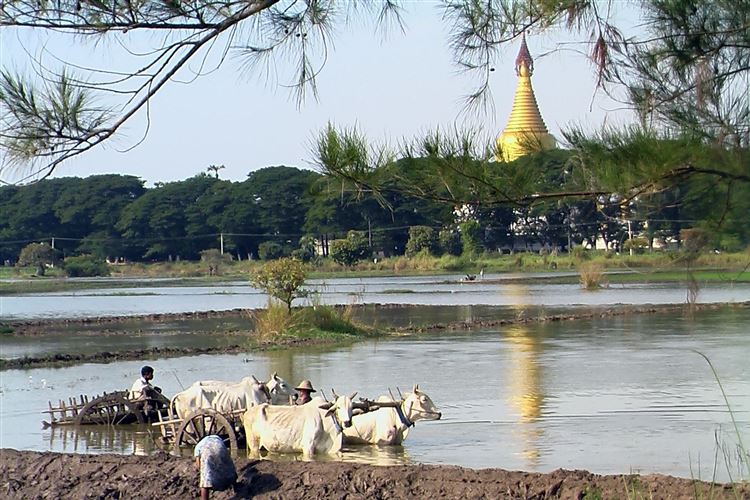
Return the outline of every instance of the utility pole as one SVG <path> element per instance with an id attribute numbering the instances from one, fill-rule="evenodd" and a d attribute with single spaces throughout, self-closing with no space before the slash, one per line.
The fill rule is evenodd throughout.
<path id="1" fill-rule="evenodd" d="M 52 237 L 51 240 L 51 248 L 54 249 L 55 249 L 55 237 Z"/>
<path id="2" fill-rule="evenodd" d="M 628 237 L 630 242 L 629 247 L 629 255 L 633 256 L 634 252 L 632 241 L 633 237 L 632 230 L 632 222 L 629 218 L 627 222 L 628 228 Z"/>
<path id="3" fill-rule="evenodd" d="M 224 240 L 223 233 L 224 232 L 220 233 L 220 254 L 223 255 L 224 253 Z"/>

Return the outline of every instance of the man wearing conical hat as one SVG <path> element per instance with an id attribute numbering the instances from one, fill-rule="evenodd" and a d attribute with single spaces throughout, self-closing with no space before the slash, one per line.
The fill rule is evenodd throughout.
<path id="1" fill-rule="evenodd" d="M 306 380 L 301 381 L 295 389 L 298 394 L 294 404 L 298 405 L 302 405 L 312 400 L 311 393 L 317 392 L 316 391 L 309 380 L 305 379 Z"/>

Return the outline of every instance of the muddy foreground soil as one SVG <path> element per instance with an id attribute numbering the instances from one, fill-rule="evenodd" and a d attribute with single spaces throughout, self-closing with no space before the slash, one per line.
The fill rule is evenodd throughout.
<path id="1" fill-rule="evenodd" d="M 612 498 L 687 499 L 702 498 L 723 499 L 750 498 L 750 484 L 714 484 L 660 475 L 598 475 L 583 471 L 559 470 L 546 474 L 489 469 L 475 470 L 451 466 L 378 466 L 333 462 L 280 462 L 237 459 L 236 463 L 239 479 L 235 489 L 211 494 L 213 499 L 253 498 L 264 499 L 501 499 L 607 499 Z M 76 455 L 1 449 L 0 454 L 0 497 L 16 499 L 142 499 L 186 499 L 199 497 L 198 476 L 191 460 L 162 453 L 150 456 L 94 455 Z"/>

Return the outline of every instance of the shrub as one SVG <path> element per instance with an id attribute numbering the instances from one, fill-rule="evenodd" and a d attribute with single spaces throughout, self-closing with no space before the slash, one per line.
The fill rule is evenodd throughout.
<path id="1" fill-rule="evenodd" d="M 314 237 L 310 236 L 301 236 L 299 243 L 299 247 L 291 252 L 291 256 L 296 259 L 301 261 L 307 263 L 311 261 L 315 258 L 316 254 L 316 245 Z"/>
<path id="2" fill-rule="evenodd" d="M 70 277 L 110 276 L 110 269 L 103 259 L 90 255 L 81 255 L 79 256 L 72 256 L 64 258 L 63 268 L 66 275 Z"/>
<path id="3" fill-rule="evenodd" d="M 252 317 L 255 323 L 255 332 L 261 340 L 266 340 L 280 336 L 285 332 L 294 326 L 295 322 L 293 316 L 288 311 L 287 307 L 283 304 L 269 297 L 266 310 L 252 312 Z"/>
<path id="4" fill-rule="evenodd" d="M 266 241 L 259 244 L 258 250 L 258 254 L 260 259 L 266 261 L 278 259 L 284 256 L 284 251 L 283 247 L 279 244 L 275 242 L 271 241 Z"/>
<path id="5" fill-rule="evenodd" d="M 450 272 L 464 272 L 475 269 L 476 265 L 466 256 L 442 256 L 438 264 L 438 267 Z"/>
<path id="6" fill-rule="evenodd" d="M 409 238 L 405 250 L 405 254 L 410 257 L 424 251 L 434 255 L 437 250 L 437 240 L 435 232 L 433 229 L 427 226 L 411 226 L 409 229 Z"/>
<path id="7" fill-rule="evenodd" d="M 329 247 L 329 254 L 334 261 L 342 265 L 349 266 L 367 257 L 370 251 L 367 239 L 363 233 L 358 231 L 349 231 L 346 238 L 332 241 Z"/>
<path id="8" fill-rule="evenodd" d="M 575 260 L 581 261 L 590 259 L 591 255 L 589 250 L 582 246 L 574 246 L 570 251 L 570 253 Z"/>
<path id="9" fill-rule="evenodd" d="M 628 251 L 632 249 L 636 253 L 641 253 L 650 246 L 647 238 L 643 237 L 636 237 L 631 239 L 625 240 L 622 247 L 624 251 Z"/>
<path id="10" fill-rule="evenodd" d="M 719 239 L 718 245 L 721 250 L 731 252 L 738 252 L 744 248 L 740 239 L 737 235 L 733 235 L 725 234 L 727 235 L 722 235 Z"/>
<path id="11" fill-rule="evenodd" d="M 704 229 L 698 228 L 693 228 L 689 229 L 680 229 L 680 238 L 682 242 L 682 249 L 685 254 L 690 257 L 695 257 L 709 245 L 709 235 Z"/>
<path id="12" fill-rule="evenodd" d="M 267 263 L 252 277 L 252 285 L 264 291 L 270 296 L 286 304 L 288 313 L 291 313 L 291 304 L 295 298 L 307 297 L 308 292 L 301 288 L 305 281 L 306 271 L 305 265 L 301 262 L 292 258 L 281 258 Z"/>
<path id="13" fill-rule="evenodd" d="M 319 305 L 315 307 L 307 307 L 301 310 L 296 314 L 297 324 L 301 326 L 310 326 L 326 332 L 330 332 L 353 335 L 357 334 L 361 331 L 352 321 L 350 315 L 345 309 L 324 305 Z"/>
<path id="14" fill-rule="evenodd" d="M 459 226 L 461 240 L 463 248 L 463 253 L 472 256 L 479 254 L 482 250 L 482 230 L 480 225 L 477 221 L 471 220 L 461 223 Z"/>
<path id="15" fill-rule="evenodd" d="M 231 260 L 231 256 L 228 254 L 223 254 L 217 249 L 207 249 L 200 252 L 202 262 L 205 262 L 208 267 L 208 275 L 212 276 L 221 274 L 221 269 L 220 265 Z"/>
<path id="16" fill-rule="evenodd" d="M 17 264 L 18 267 L 34 266 L 36 274 L 39 276 L 44 276 L 46 266 L 55 264 L 58 260 L 57 252 L 50 246 L 45 243 L 31 243 L 21 250 Z"/>
<path id="17" fill-rule="evenodd" d="M 440 230 L 438 237 L 439 243 L 439 251 L 454 256 L 459 256 L 462 252 L 462 247 L 460 235 L 458 231 L 452 229 Z"/>
<path id="18" fill-rule="evenodd" d="M 587 262 L 578 266 L 580 284 L 587 290 L 592 290 L 600 288 L 604 279 L 604 272 L 603 268 L 600 264 Z"/>

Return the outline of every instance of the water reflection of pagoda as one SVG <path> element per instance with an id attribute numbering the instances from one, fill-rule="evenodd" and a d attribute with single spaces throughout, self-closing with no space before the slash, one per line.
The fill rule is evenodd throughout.
<path id="1" fill-rule="evenodd" d="M 515 69 L 518 80 L 511 113 L 505 128 L 497 139 L 499 161 L 512 161 L 523 155 L 536 151 L 552 149 L 557 145 L 554 137 L 549 133 L 540 113 L 532 85 L 531 80 L 534 70 L 534 64 L 527 45 L 524 33 L 515 63 Z"/>
<path id="2" fill-rule="evenodd" d="M 517 428 L 523 456 L 527 461 L 529 468 L 535 468 L 538 464 L 540 456 L 539 447 L 542 439 L 543 431 L 538 421 L 541 416 L 544 399 L 542 383 L 542 369 L 539 364 L 539 357 L 543 351 L 543 347 L 538 336 L 524 324 L 520 323 L 502 330 L 503 338 L 509 345 L 509 369 L 505 376 L 509 393 L 509 404 L 518 415 Z M 525 317 L 527 310 L 524 304 L 529 292 L 525 284 L 508 284 L 506 293 L 519 297 L 510 307 L 516 311 L 517 320 Z"/>

